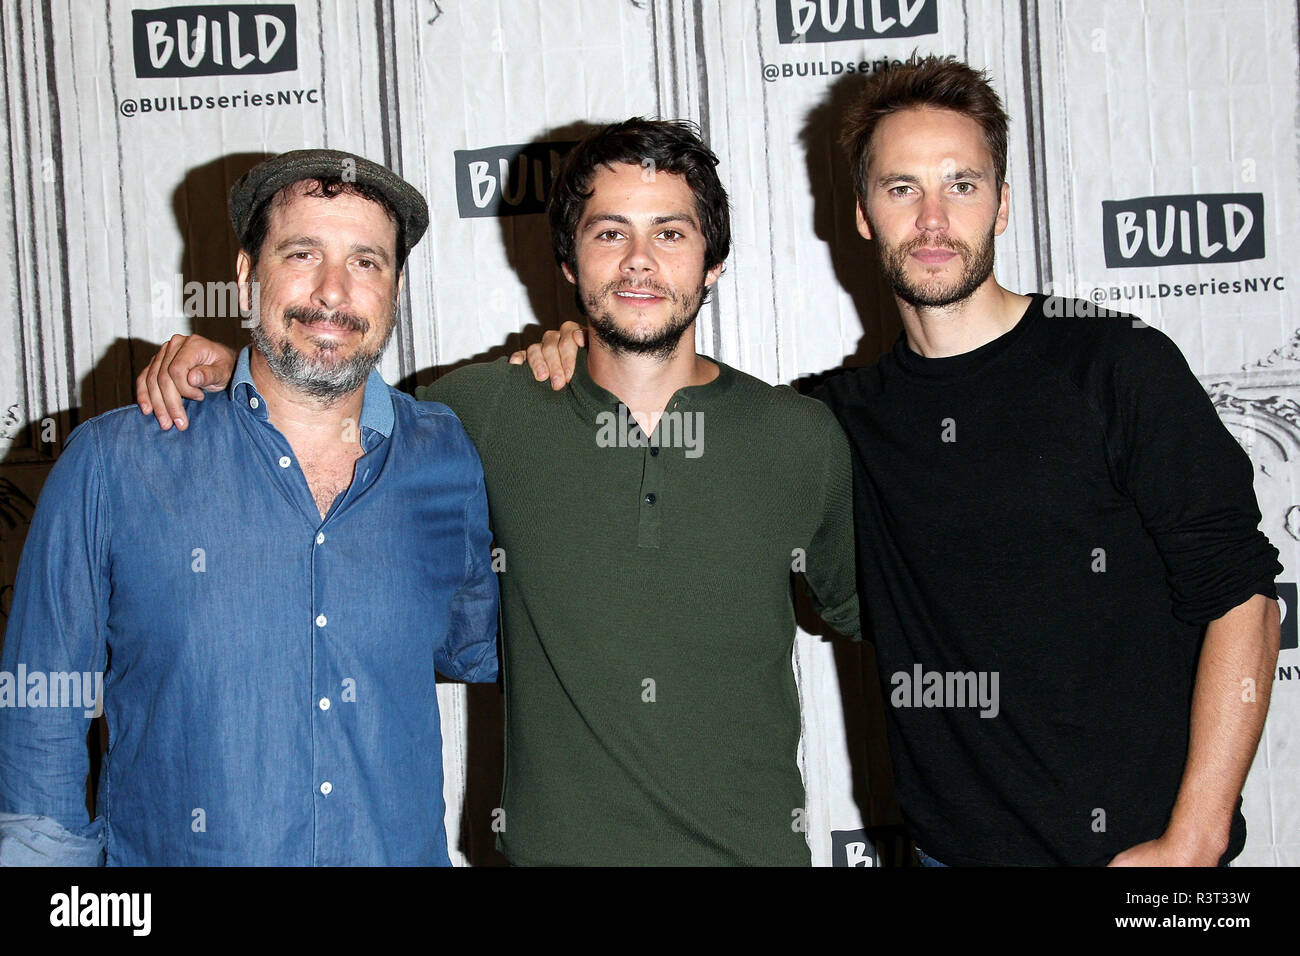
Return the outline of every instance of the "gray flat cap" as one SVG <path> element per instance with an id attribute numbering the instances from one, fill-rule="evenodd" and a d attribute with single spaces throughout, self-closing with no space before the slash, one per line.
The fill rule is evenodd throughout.
<path id="1" fill-rule="evenodd" d="M 305 149 L 285 152 L 261 163 L 242 176 L 232 187 L 229 204 L 232 226 L 241 243 L 246 241 L 248 228 L 258 207 L 284 187 L 299 181 L 321 177 L 339 179 L 372 188 L 385 198 L 397 213 L 400 226 L 398 255 L 402 261 L 424 234 L 429 222 L 428 205 L 420 192 L 388 168 L 351 153 L 327 149 Z"/>

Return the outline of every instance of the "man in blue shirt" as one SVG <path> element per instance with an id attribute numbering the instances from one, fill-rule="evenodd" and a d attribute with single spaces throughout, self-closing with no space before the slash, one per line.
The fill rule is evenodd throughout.
<path id="1" fill-rule="evenodd" d="M 252 170 L 232 190 L 230 214 L 242 246 L 237 263 L 242 305 L 258 313 L 253 349 L 242 352 L 229 388 L 194 407 L 195 435 L 162 432 L 129 407 L 100 416 L 74 430 L 43 491 L 20 565 L 0 667 L 0 864 L 204 865 L 449 864 L 443 820 L 441 743 L 434 670 L 467 681 L 495 681 L 497 606 L 482 472 L 476 450 L 446 406 L 417 402 L 387 385 L 374 368 L 393 330 L 403 263 L 428 224 L 427 206 L 419 192 L 385 168 L 344 152 L 307 150 L 283 154 Z M 111 741 L 100 775 L 96 817 L 85 812 L 86 730 L 102 705 Z"/>

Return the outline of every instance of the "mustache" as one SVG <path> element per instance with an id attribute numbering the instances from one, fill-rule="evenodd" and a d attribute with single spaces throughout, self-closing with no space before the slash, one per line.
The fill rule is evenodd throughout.
<path id="1" fill-rule="evenodd" d="M 648 279 L 636 283 L 620 280 L 613 281 L 600 288 L 596 294 L 596 298 L 602 298 L 620 291 L 641 290 L 650 292 L 655 295 L 670 301 L 676 302 L 678 297 L 675 292 L 653 280 Z"/>
<path id="2" fill-rule="evenodd" d="M 284 310 L 283 314 L 287 328 L 295 320 L 303 323 L 332 325 L 338 328 L 363 334 L 369 331 L 370 323 L 358 314 L 341 310 L 330 313 L 320 309 L 315 309 L 303 306 L 290 306 Z"/>
<path id="3" fill-rule="evenodd" d="M 920 248 L 941 248 L 970 258 L 971 247 L 964 242 L 948 237 L 933 236 L 933 237 L 919 236 L 904 244 L 901 250 L 902 254 L 906 255 Z"/>

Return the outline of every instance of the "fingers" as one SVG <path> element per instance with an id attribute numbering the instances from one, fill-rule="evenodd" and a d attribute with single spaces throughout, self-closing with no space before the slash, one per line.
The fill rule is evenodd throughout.
<path id="1" fill-rule="evenodd" d="M 527 348 L 527 360 L 537 381 L 544 381 L 548 378 L 549 370 L 543 351 L 542 344 L 534 343 Z M 555 334 L 549 331 L 547 335 Z"/>
<path id="2" fill-rule="evenodd" d="M 158 356 L 156 352 L 135 380 L 135 395 L 137 404 L 143 414 L 147 415 L 152 413 L 153 405 L 149 397 L 148 382 L 151 370 L 157 360 Z"/>
<path id="3" fill-rule="evenodd" d="M 570 376 L 565 372 L 566 366 L 561 355 L 560 345 L 561 337 L 559 332 L 547 332 L 544 336 L 540 347 L 545 365 L 550 376 L 551 388 L 556 391 L 562 390 L 567 383 Z"/>
<path id="4" fill-rule="evenodd" d="M 160 427 L 164 431 L 169 430 L 175 422 L 175 414 L 169 409 L 161 381 L 167 377 L 161 371 L 180 346 L 179 340 L 184 336 L 173 336 L 154 356 L 140 377 L 144 380 L 146 399 L 142 406 L 146 404 L 157 420 Z M 139 379 L 137 389 L 137 398 L 139 401 Z"/>
<path id="5" fill-rule="evenodd" d="M 177 334 L 172 336 L 162 354 L 157 377 L 158 390 L 165 406 L 166 412 L 178 429 L 184 430 L 188 424 L 183 401 L 184 397 L 195 398 L 202 398 L 202 393 L 188 384 L 185 377 L 186 368 L 181 368 L 175 357 L 182 352 L 187 342 L 187 336 Z"/>
<path id="6" fill-rule="evenodd" d="M 510 364 L 529 364 L 536 380 L 540 382 L 550 379 L 551 387 L 557 391 L 562 390 L 576 371 L 576 357 L 579 349 L 586 344 L 585 329 L 574 321 L 565 321 L 559 331 L 551 330 L 544 332 L 541 342 L 530 345 L 527 349 L 514 352 L 509 358 Z"/>
<path id="7" fill-rule="evenodd" d="M 562 336 L 559 343 L 559 359 L 564 372 L 566 382 L 572 378 L 576 368 L 576 359 L 579 348 L 585 346 L 586 338 L 584 329 L 576 323 L 568 322 L 562 327 Z"/>

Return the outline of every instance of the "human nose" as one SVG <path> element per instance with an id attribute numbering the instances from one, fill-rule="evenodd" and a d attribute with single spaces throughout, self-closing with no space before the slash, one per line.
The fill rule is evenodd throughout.
<path id="1" fill-rule="evenodd" d="M 632 236 L 628 243 L 622 260 L 620 264 L 621 271 L 626 275 L 633 275 L 655 271 L 657 266 L 652 245 L 649 239 L 644 237 Z"/>
<path id="2" fill-rule="evenodd" d="M 918 211 L 917 226 L 919 230 L 926 232 L 941 232 L 947 229 L 948 220 L 941 193 L 927 193 L 923 198 Z"/>
<path id="3" fill-rule="evenodd" d="M 330 311 L 336 310 L 348 302 L 349 296 L 350 280 L 345 263 L 327 262 L 322 263 L 317 276 L 317 285 L 313 292 L 313 300 L 321 307 Z"/>

